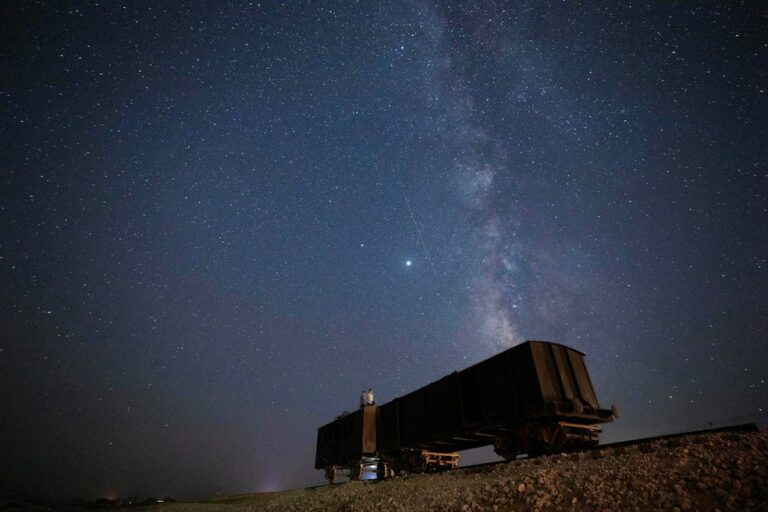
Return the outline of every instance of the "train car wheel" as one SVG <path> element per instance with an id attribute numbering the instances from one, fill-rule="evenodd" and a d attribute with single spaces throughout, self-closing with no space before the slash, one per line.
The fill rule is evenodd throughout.
<path id="1" fill-rule="evenodd" d="M 380 460 L 379 460 L 377 464 L 377 479 L 381 480 L 387 478 L 389 469 L 388 470 L 388 466 L 384 461 Z"/>
<path id="2" fill-rule="evenodd" d="M 355 463 L 350 466 L 349 475 L 349 480 L 360 480 L 363 474 L 363 470 L 364 468 L 363 464 L 359 463 Z"/>
<path id="3" fill-rule="evenodd" d="M 542 426 L 537 433 L 536 445 L 529 454 L 550 454 L 560 452 L 564 447 L 568 437 L 566 428 L 558 424 L 553 426 Z"/>
<path id="4" fill-rule="evenodd" d="M 418 474 L 423 472 L 423 468 L 424 464 L 420 453 L 411 453 L 408 458 L 407 467 L 407 472 Z"/>
<path id="5" fill-rule="evenodd" d="M 516 458 L 518 454 L 518 450 L 515 443 L 510 439 L 503 437 L 496 437 L 494 441 L 494 452 L 507 460 L 512 460 Z"/>

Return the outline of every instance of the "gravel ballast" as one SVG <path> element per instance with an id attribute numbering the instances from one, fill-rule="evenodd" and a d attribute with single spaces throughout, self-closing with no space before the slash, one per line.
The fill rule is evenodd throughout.
<path id="1" fill-rule="evenodd" d="M 354 482 L 329 487 L 233 497 L 213 503 L 179 503 L 162 506 L 163 512 L 312 511 L 363 511 L 378 510 L 425 511 L 444 510 L 467 511 L 556 511 L 709 510 L 768 511 L 768 433 L 760 432 L 702 434 L 596 451 L 550 456 L 440 474 L 407 476 L 381 481 Z"/>

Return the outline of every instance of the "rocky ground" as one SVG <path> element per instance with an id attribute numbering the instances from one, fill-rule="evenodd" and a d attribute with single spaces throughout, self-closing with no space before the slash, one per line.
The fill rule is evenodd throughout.
<path id="1" fill-rule="evenodd" d="M 356 482 L 313 489 L 254 494 L 218 498 L 204 503 L 166 503 L 140 509 L 136 507 L 107 507 L 116 511 L 147 512 L 355 511 L 477 511 L 628 511 L 675 510 L 768 511 L 768 432 L 700 434 L 618 448 L 604 448 L 598 451 L 552 456 L 431 475 L 417 475 L 377 481 Z M 34 506 L 21 504 L 0 503 L 0 510 L 19 512 L 82 512 L 87 509 Z"/>
<path id="2" fill-rule="evenodd" d="M 314 511 L 361 511 L 384 510 L 421 511 L 449 510 L 548 511 L 719 510 L 768 511 L 768 432 L 704 434 L 651 442 L 642 445 L 574 454 L 552 456 L 442 474 L 401 477 L 379 482 L 356 482 L 311 490 L 300 490 L 232 497 L 211 503 L 179 503 L 161 506 L 162 512 Z"/>

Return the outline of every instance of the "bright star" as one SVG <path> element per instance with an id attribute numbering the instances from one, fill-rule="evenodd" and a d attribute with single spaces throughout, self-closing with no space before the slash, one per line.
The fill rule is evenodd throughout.
<path id="1" fill-rule="evenodd" d="M 409 267 L 412 266 L 412 261 L 410 260 L 406 260 L 405 265 Z"/>

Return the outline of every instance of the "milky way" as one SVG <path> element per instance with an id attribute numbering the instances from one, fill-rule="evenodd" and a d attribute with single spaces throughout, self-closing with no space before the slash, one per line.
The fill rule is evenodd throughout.
<path id="1" fill-rule="evenodd" d="M 749 421 L 765 424 L 768 405 L 768 153 L 768 43 L 765 8 L 749 4 L 716 5 L 541 2 L 224 3 L 165 2 L 160 5 L 17 2 L 2 7 L 0 103 L 0 408 L 0 493 L 69 497 L 191 495 L 269 490 L 319 483 L 323 476 L 313 469 L 316 428 L 357 405 L 360 389 L 373 387 L 379 402 L 393 398 L 529 338 L 557 341 L 584 351 L 602 405 L 619 404 L 623 418 L 604 429 L 607 440 Z"/>

